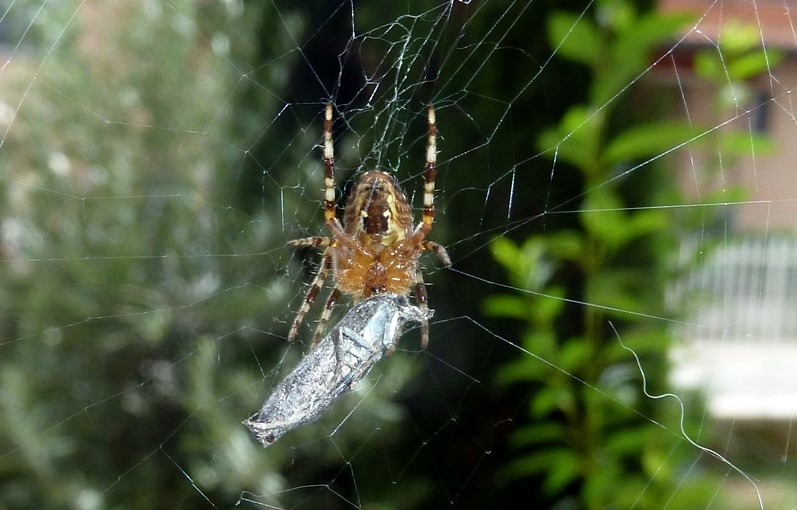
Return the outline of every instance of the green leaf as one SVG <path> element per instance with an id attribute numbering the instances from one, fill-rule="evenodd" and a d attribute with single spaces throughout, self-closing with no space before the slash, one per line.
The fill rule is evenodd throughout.
<path id="1" fill-rule="evenodd" d="M 535 423 L 524 426 L 511 435 L 509 443 L 514 448 L 520 448 L 532 445 L 537 445 L 559 441 L 564 441 L 566 437 L 566 432 L 563 426 L 556 422 L 544 422 L 542 423 Z"/>
<path id="2" fill-rule="evenodd" d="M 549 326 L 562 312 L 566 303 L 563 298 L 566 296 L 566 289 L 561 286 L 552 286 L 545 289 L 545 296 L 537 296 L 534 301 L 534 305 L 531 311 L 531 315 L 533 319 L 533 323 L 536 327 Z"/>
<path id="3" fill-rule="evenodd" d="M 584 238 L 582 234 L 578 232 L 570 230 L 549 233 L 545 238 L 548 253 L 554 258 L 572 261 L 578 261 L 583 257 L 584 247 Z"/>
<path id="4" fill-rule="evenodd" d="M 602 47 L 599 34 L 595 26 L 591 20 L 568 12 L 560 11 L 551 15 L 548 20 L 548 28 L 547 32 L 549 44 L 561 57 L 581 63 L 591 67 L 597 60 L 597 50 Z"/>
<path id="5" fill-rule="evenodd" d="M 609 53 L 604 63 L 606 67 L 597 72 L 590 96 L 590 101 L 597 105 L 606 105 L 614 101 L 619 93 L 632 82 L 642 75 L 650 65 L 651 53 L 666 41 L 674 39 L 678 29 L 686 24 L 690 18 L 683 15 L 663 15 L 655 12 L 649 15 L 638 18 L 635 23 L 629 24 L 629 29 L 617 34 L 617 39 L 609 49 Z"/>
<path id="6" fill-rule="evenodd" d="M 677 147 L 695 138 L 701 131 L 685 123 L 672 121 L 670 122 L 657 122 L 644 125 L 637 125 L 615 136 L 607 145 L 603 155 L 603 161 L 606 166 L 612 166 L 619 163 L 651 157 Z"/>
<path id="7" fill-rule="evenodd" d="M 515 285 L 520 288 L 542 293 L 550 280 L 556 268 L 556 261 L 547 256 L 546 242 L 544 237 L 536 236 L 532 236 L 521 246 L 515 274 Z"/>
<path id="8" fill-rule="evenodd" d="M 493 317 L 502 317 L 523 320 L 528 320 L 530 315 L 528 299 L 522 297 L 515 294 L 511 295 L 507 294 L 494 294 L 489 296 L 482 302 L 482 308 L 485 315 Z"/>
<path id="9" fill-rule="evenodd" d="M 696 18 L 693 14 L 681 13 L 663 14 L 657 11 L 653 11 L 637 18 L 634 23 L 627 24 L 627 28 L 621 32 L 614 46 L 613 54 L 615 58 L 622 58 L 634 54 L 638 54 L 645 57 L 648 62 L 645 66 L 649 65 L 649 52 L 667 42 L 674 40 L 683 28 L 693 23 Z"/>
<path id="10" fill-rule="evenodd" d="M 644 282 L 644 275 L 635 270 L 622 269 L 610 270 L 606 269 L 589 280 L 585 293 L 587 301 L 608 308 L 603 312 L 615 317 L 631 320 L 635 318 L 634 313 L 647 313 L 644 300 L 639 299 L 639 290 L 637 286 L 640 281 Z"/>
<path id="11" fill-rule="evenodd" d="M 622 345 L 613 334 L 611 338 L 612 345 L 606 356 L 607 363 L 614 363 L 622 361 L 628 361 L 631 355 L 628 350 L 629 348 L 638 356 L 643 357 L 647 355 L 651 355 L 656 356 L 663 351 L 672 340 L 670 333 L 665 330 L 651 329 L 629 329 L 621 334 Z"/>
<path id="12" fill-rule="evenodd" d="M 551 453 L 545 453 L 537 451 L 532 454 L 524 455 L 506 464 L 506 472 L 509 478 L 520 479 L 535 476 L 544 471 L 550 461 Z"/>
<path id="13" fill-rule="evenodd" d="M 718 204 L 718 207 L 724 207 L 724 203 L 728 203 L 735 207 L 735 203 L 747 200 L 750 198 L 751 190 L 741 185 L 736 186 L 732 185 L 727 186 L 727 187 L 707 192 L 705 196 L 704 202 L 708 204 Z"/>
<path id="14" fill-rule="evenodd" d="M 522 246 L 518 246 L 506 238 L 496 238 L 491 245 L 493 256 L 506 268 L 510 275 L 510 281 L 516 287 L 537 292 L 542 292 L 545 285 L 555 270 L 555 263 L 545 256 L 545 238 L 533 236 L 526 240 Z"/>
<path id="15" fill-rule="evenodd" d="M 545 491 L 549 494 L 555 494 L 579 477 L 581 470 L 581 459 L 573 450 L 562 450 L 559 451 L 550 464 L 547 470 L 547 476 L 543 486 Z"/>
<path id="16" fill-rule="evenodd" d="M 698 76 L 710 81 L 714 82 L 725 79 L 725 71 L 721 61 L 718 57 L 715 50 L 698 51 L 693 60 L 693 64 L 695 72 Z"/>
<path id="17" fill-rule="evenodd" d="M 618 458 L 604 455 L 599 459 L 599 463 L 591 471 L 590 476 L 585 477 L 585 485 L 583 489 L 583 497 L 594 508 L 632 508 L 636 506 L 638 495 L 645 491 L 640 491 L 635 474 L 632 470 L 622 470 Z M 635 496 L 628 502 L 627 490 Z M 659 506 L 648 506 L 647 508 L 662 508 Z"/>
<path id="18" fill-rule="evenodd" d="M 498 372 L 495 379 L 496 383 L 499 387 L 506 387 L 518 383 L 530 383 L 544 381 L 547 370 L 539 370 L 542 364 L 538 362 L 534 362 L 521 358 L 509 362 L 501 367 Z"/>
<path id="19" fill-rule="evenodd" d="M 753 50 L 760 46 L 761 41 L 759 32 L 757 28 L 749 23 L 746 23 L 740 20 L 730 20 L 723 25 L 720 39 L 721 43 L 720 48 L 723 53 L 727 54 L 729 58 L 740 55 Z"/>
<path id="20" fill-rule="evenodd" d="M 580 371 L 594 356 L 594 352 L 589 343 L 582 337 L 575 337 L 567 340 L 561 350 L 560 356 L 557 358 L 556 363 L 559 368 L 571 373 Z"/>
<path id="21" fill-rule="evenodd" d="M 497 237 L 491 241 L 491 251 L 494 259 L 498 261 L 501 265 L 511 271 L 516 265 L 519 258 L 519 250 L 517 245 L 506 237 Z"/>
<path id="22" fill-rule="evenodd" d="M 630 215 L 631 237 L 635 239 L 645 235 L 652 234 L 671 228 L 671 219 L 660 210 L 651 209 L 634 212 Z"/>
<path id="23" fill-rule="evenodd" d="M 620 456 L 628 454 L 634 455 L 645 451 L 645 445 L 649 442 L 651 437 L 655 438 L 660 429 L 653 425 L 638 425 L 632 428 L 617 427 L 609 434 L 605 445 L 614 454 Z"/>
<path id="24" fill-rule="evenodd" d="M 517 382 L 525 383 L 546 382 L 550 376 L 552 368 L 544 362 L 534 357 L 520 356 L 500 368 L 496 376 L 497 383 L 502 386 L 508 386 Z M 524 337 L 523 344 L 526 349 L 543 359 L 549 358 L 555 350 L 556 344 L 556 337 L 553 332 L 549 330 L 545 331 L 533 330 Z"/>
<path id="25" fill-rule="evenodd" d="M 577 105 L 572 107 L 566 112 L 558 126 L 543 131 L 537 140 L 539 151 L 546 153 L 550 158 L 556 157 L 558 161 L 567 162 L 578 168 L 586 176 L 594 175 L 598 171 L 596 157 L 600 134 L 604 119 L 604 111 L 598 111 L 592 110 L 583 105 Z"/>
<path id="26" fill-rule="evenodd" d="M 731 60 L 727 66 L 729 75 L 732 79 L 739 80 L 745 80 L 768 72 L 770 68 L 777 65 L 782 59 L 782 53 L 775 51 L 768 51 L 758 50 Z"/>
<path id="27" fill-rule="evenodd" d="M 524 336 L 523 343 L 523 347 L 535 355 L 545 360 L 550 359 L 558 351 L 558 338 L 552 328 L 545 329 L 535 328 Z M 535 360 L 532 362 L 536 365 L 546 366 L 546 373 L 551 369 L 543 361 Z"/>
<path id="28" fill-rule="evenodd" d="M 765 134 L 746 131 L 734 131 L 724 134 L 720 142 L 720 149 L 723 154 L 734 154 L 748 157 L 754 155 L 759 156 L 773 153 L 776 149 L 777 145 L 771 137 Z"/>
<path id="29" fill-rule="evenodd" d="M 623 244 L 628 236 L 628 223 L 622 210 L 623 206 L 622 202 L 616 194 L 607 187 L 592 190 L 582 204 L 581 221 L 587 231 L 600 243 L 605 245 L 611 253 Z"/>
<path id="30" fill-rule="evenodd" d="M 552 412 L 561 410 L 567 413 L 571 411 L 575 408 L 575 397 L 567 387 L 549 386 L 540 390 L 534 397 L 530 405 L 530 412 L 533 417 L 538 418 L 544 417 L 548 415 Z"/>

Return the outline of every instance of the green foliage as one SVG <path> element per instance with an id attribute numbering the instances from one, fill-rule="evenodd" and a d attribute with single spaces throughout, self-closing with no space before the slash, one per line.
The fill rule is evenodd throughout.
<path id="1" fill-rule="evenodd" d="M 287 289 L 275 286 L 270 294 L 246 282 L 269 273 L 210 254 L 256 253 L 265 242 L 274 243 L 274 230 L 218 205 L 214 174 L 231 162 L 220 157 L 220 145 L 205 127 L 230 123 L 229 111 L 219 110 L 236 78 L 181 29 L 197 34 L 199 20 L 207 13 L 191 2 L 177 1 L 162 10 L 156 2 L 143 10 L 131 2 L 86 6 L 83 16 L 97 15 L 104 23 L 84 26 L 67 22 L 77 8 L 72 2 L 59 2 L 55 9 L 44 9 L 31 29 L 43 43 L 18 56 L 5 74 L 3 86 L 19 109 L 0 153 L 6 179 L 0 186 L 6 241 L 0 273 L 1 373 L 0 396 L 5 411 L 0 419 L 0 490 L 3 508 L 151 508 L 176 506 L 180 497 L 159 488 L 180 479 L 168 457 L 158 454 L 158 444 L 178 462 L 201 467 L 198 448 L 178 448 L 168 435 L 176 430 L 185 441 L 192 433 L 179 424 L 204 407 L 189 397 L 193 382 L 185 371 L 191 364 L 173 362 L 191 353 L 199 358 L 201 338 L 219 343 L 245 340 L 246 334 L 224 339 L 221 333 L 237 330 L 269 309 L 283 307 Z M 217 12 L 215 28 L 220 35 L 242 24 L 233 13 Z M 93 34 L 114 28 L 114 37 L 101 38 L 104 52 L 90 46 Z M 261 477 L 273 476 L 274 465 L 256 461 Z M 240 428 L 235 412 L 225 416 L 230 432 Z M 35 78 L 16 71 L 27 63 L 38 70 Z M 206 377 L 210 400 L 217 390 L 214 377 Z M 261 379 L 253 373 L 245 382 L 251 387 Z M 239 478 L 236 470 L 223 473 L 226 480 Z M 225 370 L 225 364 L 211 364 L 211 371 Z M 231 369 L 233 381 L 242 374 Z"/>
<path id="2" fill-rule="evenodd" d="M 709 124 L 697 126 L 703 154 L 697 153 L 705 162 L 696 178 L 696 185 L 705 195 L 700 200 L 706 203 L 738 202 L 747 199 L 750 195 L 743 186 L 725 178 L 723 172 L 738 165 L 744 160 L 772 153 L 775 149 L 774 141 L 766 134 L 750 127 L 748 113 L 767 107 L 756 90 L 753 79 L 765 73 L 782 61 L 784 55 L 780 51 L 761 48 L 759 30 L 738 23 L 730 22 L 723 27 L 718 47 L 699 50 L 694 57 L 694 70 L 696 75 L 702 79 L 711 91 Z M 685 213 L 683 223 L 689 225 L 703 225 L 710 229 L 725 230 L 729 219 L 722 207 L 707 211 L 696 211 L 691 214 Z"/>
<path id="3" fill-rule="evenodd" d="M 698 53 L 695 58 L 695 71 L 701 77 L 725 88 L 738 89 L 740 87 L 749 90 L 744 81 L 770 71 L 775 66 L 784 59 L 781 51 L 761 48 L 760 34 L 753 26 L 731 21 L 724 26 L 720 39 L 720 45 L 713 50 L 705 50 Z M 721 101 L 730 95 L 720 91 L 717 96 Z"/>
<path id="4" fill-rule="evenodd" d="M 345 417 L 352 407 L 344 402 L 314 425 L 295 431 L 265 452 L 240 422 L 259 408 L 269 391 L 302 354 L 300 344 L 289 348 L 284 341 L 290 300 L 301 294 L 298 260 L 284 242 L 296 235 L 281 222 L 287 216 L 319 218 L 310 191 L 321 170 L 315 147 L 319 137 L 318 105 L 302 106 L 319 98 L 293 79 L 298 60 L 297 41 L 315 38 L 305 32 L 317 5 L 297 8 L 253 2 L 58 2 L 46 6 L 21 0 L 10 11 L 31 13 L 25 47 L 3 71 L 0 107 L 10 106 L 16 115 L 0 146 L 0 230 L 0 494 L 1 508 L 179 508 L 233 507 L 244 493 L 256 494 L 262 504 L 291 507 L 300 494 L 283 489 L 301 484 L 346 458 L 368 463 L 368 453 L 350 454 L 374 434 L 374 416 L 387 428 L 403 418 L 392 394 L 411 376 L 414 364 L 397 352 L 378 386 L 356 396 L 357 414 Z M 318 441 L 321 431 L 346 421 L 333 441 Z M 396 439 L 386 434 L 378 439 L 381 452 Z M 379 499 L 360 486 L 358 498 Z M 285 103 L 295 104 L 291 115 L 285 114 Z"/>
<path id="5" fill-rule="evenodd" d="M 293 49 L 303 23 L 288 10 L 278 14 L 262 7 L 177 0 L 167 6 L 158 2 L 57 3 L 41 11 L 24 42 L 37 42 L 3 71 L 3 102 L 19 107 L 2 145 L 0 279 L 0 506 L 7 508 L 195 508 L 206 506 L 205 496 L 223 506 L 232 506 L 246 489 L 256 494 L 278 494 L 286 482 L 280 472 L 298 453 L 276 446 L 265 455 L 240 422 L 261 405 L 278 373 L 267 372 L 281 353 L 288 368 L 301 353 L 298 346 L 286 352 L 284 316 L 298 287 L 288 276 L 290 255 L 279 220 L 295 199 L 277 196 L 283 183 L 258 187 L 260 206 L 250 214 L 237 207 L 234 193 L 242 180 L 241 159 L 251 141 L 264 136 L 264 120 L 277 116 L 291 66 L 299 56 Z M 261 161 L 284 163 L 284 172 L 301 175 L 320 164 L 306 157 L 317 140 L 318 130 L 306 130 L 287 147 L 274 143 Z M 244 108 L 236 108 L 230 92 L 239 90 L 247 57 L 263 58 L 253 47 L 259 32 L 268 33 L 271 53 L 284 56 L 278 65 L 265 66 L 250 74 L 258 89 Z M 400 417 L 375 391 L 358 414 L 367 420 L 369 411 Z M 339 450 L 308 462 L 306 472 L 340 460 Z M 335 439 L 346 445 L 345 431 Z M 94 15 L 103 23 L 87 23 Z"/>
<path id="6" fill-rule="evenodd" d="M 645 318 L 663 315 L 662 299 L 668 262 L 674 246 L 672 217 L 658 208 L 630 208 L 625 194 L 631 188 L 637 205 L 651 194 L 618 170 L 632 168 L 653 177 L 659 174 L 652 161 L 659 155 L 699 137 L 697 128 L 674 121 L 647 121 L 628 126 L 612 125 L 625 87 L 645 71 L 651 54 L 685 22 L 684 18 L 651 13 L 639 14 L 625 1 L 599 1 L 594 21 L 562 12 L 549 17 L 548 33 L 551 46 L 563 57 L 591 68 L 589 102 L 571 107 L 558 124 L 545 130 L 538 139 L 539 148 L 551 157 L 556 156 L 560 173 L 570 164 L 585 182 L 583 199 L 578 208 L 580 230 L 548 231 L 517 244 L 503 237 L 492 243 L 493 257 L 507 270 L 509 282 L 519 293 L 489 296 L 484 302 L 485 314 L 522 321 L 521 347 L 532 354 L 507 363 L 496 377 L 500 386 L 523 385 L 534 389 L 523 423 L 510 438 L 519 455 L 505 467 L 505 477 L 540 479 L 544 495 L 554 504 L 590 509 L 617 508 L 660 508 L 664 498 L 678 491 L 668 508 L 694 508 L 695 498 L 708 486 L 698 477 L 682 479 L 677 467 L 687 459 L 672 452 L 688 452 L 679 446 L 679 439 L 663 440 L 658 421 L 676 423 L 677 409 L 654 405 L 645 397 L 635 360 L 620 344 L 607 322 L 615 325 L 620 339 L 643 358 L 649 385 L 656 387 L 666 379 L 667 324 Z M 663 178 L 644 184 L 675 193 Z"/>

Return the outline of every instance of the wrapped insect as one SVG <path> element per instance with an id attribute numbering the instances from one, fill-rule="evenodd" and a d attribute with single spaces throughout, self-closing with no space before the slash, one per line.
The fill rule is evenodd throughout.
<path id="1" fill-rule="evenodd" d="M 368 374 L 375 364 L 395 349 L 403 325 L 409 321 L 422 323 L 430 317 L 432 312 L 425 312 L 415 306 L 410 305 L 406 297 L 390 294 L 378 294 L 357 304 L 345 316 L 318 344 L 272 392 L 258 413 L 243 422 L 263 446 L 269 446 L 285 433 L 301 425 L 316 419 L 340 397 L 349 391 Z"/>

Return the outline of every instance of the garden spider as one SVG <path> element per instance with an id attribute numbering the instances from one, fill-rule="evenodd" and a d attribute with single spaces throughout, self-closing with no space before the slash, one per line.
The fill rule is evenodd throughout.
<path id="1" fill-rule="evenodd" d="M 315 332 L 312 347 L 318 344 L 335 304 L 342 294 L 348 294 L 356 303 L 380 292 L 407 296 L 413 286 L 417 304 L 424 313 L 428 311 L 427 294 L 419 264 L 419 257 L 424 250 L 434 252 L 446 266 L 452 265 L 444 246 L 425 239 L 431 230 L 435 214 L 434 191 L 436 172 L 436 138 L 437 132 L 434 108 L 428 108 L 428 137 L 424 178 L 423 211 L 422 220 L 414 229 L 411 207 L 397 183 L 389 173 L 372 169 L 361 175 L 352 189 L 345 206 L 342 225 L 336 216 L 333 142 L 332 137 L 333 107 L 330 102 L 325 109 L 323 152 L 325 184 L 324 218 L 331 237 L 307 237 L 290 241 L 288 245 L 294 247 L 321 246 L 325 247 L 319 268 L 289 331 L 288 340 L 294 341 L 305 316 L 324 284 L 327 274 L 331 268 L 335 284 L 329 296 Z M 424 318 L 421 334 L 421 346 L 425 349 L 429 342 L 428 323 Z"/>

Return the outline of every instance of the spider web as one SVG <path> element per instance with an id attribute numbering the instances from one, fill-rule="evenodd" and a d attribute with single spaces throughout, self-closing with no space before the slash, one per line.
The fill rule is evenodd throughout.
<path id="1" fill-rule="evenodd" d="M 792 93 L 797 82 L 795 14 L 787 0 L 660 2 L 659 16 L 692 6 L 690 15 L 665 23 L 628 2 L 332 2 L 0 1 L 0 401 L 0 505 L 4 508 L 483 508 L 523 500 L 557 508 L 795 508 L 794 413 L 794 223 L 797 192 L 787 158 L 797 131 Z M 286 335 L 320 257 L 315 251 L 286 249 L 287 240 L 322 234 L 323 171 L 319 149 L 324 103 L 334 102 L 338 198 L 356 173 L 376 167 L 394 173 L 421 219 L 426 105 L 436 105 L 438 128 L 437 218 L 429 238 L 446 246 L 454 265 L 444 270 L 432 255 L 423 260 L 432 317 L 429 349 L 420 350 L 418 330 L 406 331 L 396 352 L 316 422 L 301 426 L 264 450 L 241 424 L 298 363 L 311 337 L 320 303 L 301 331 L 303 342 L 287 344 Z M 599 83 L 590 71 L 610 69 Z M 350 304 L 343 300 L 333 323 Z"/>

